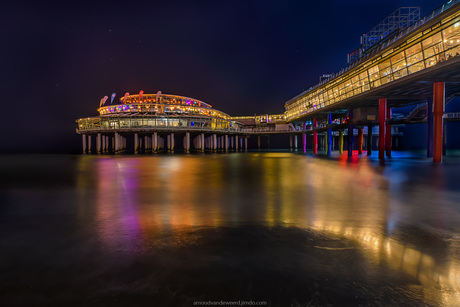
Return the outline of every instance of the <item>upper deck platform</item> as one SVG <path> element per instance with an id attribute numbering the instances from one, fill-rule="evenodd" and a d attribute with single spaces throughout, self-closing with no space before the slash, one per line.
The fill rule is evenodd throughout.
<path id="1" fill-rule="evenodd" d="M 381 43 L 360 59 L 321 83 L 286 102 L 285 107 L 285 115 L 288 122 L 299 120 L 306 120 L 316 117 L 320 118 L 328 113 L 347 108 L 377 105 L 378 98 L 389 98 L 391 107 L 425 99 L 432 97 L 432 82 L 441 81 L 453 83 L 460 82 L 460 0 L 455 0 L 447 3 L 389 40 Z M 454 95 L 458 90 L 456 84 L 446 84 L 446 95 Z"/>

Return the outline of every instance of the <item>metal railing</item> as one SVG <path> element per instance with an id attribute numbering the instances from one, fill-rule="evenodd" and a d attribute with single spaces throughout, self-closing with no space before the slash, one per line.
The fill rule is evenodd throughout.
<path id="1" fill-rule="evenodd" d="M 420 103 L 414 106 L 406 117 L 408 119 L 410 119 L 415 112 L 419 111 L 422 107 L 426 107 L 427 103 L 425 102 L 421 103 Z"/>
<path id="2" fill-rule="evenodd" d="M 443 118 L 450 118 L 448 119 L 455 118 L 460 118 L 460 112 L 451 112 L 443 114 Z"/>

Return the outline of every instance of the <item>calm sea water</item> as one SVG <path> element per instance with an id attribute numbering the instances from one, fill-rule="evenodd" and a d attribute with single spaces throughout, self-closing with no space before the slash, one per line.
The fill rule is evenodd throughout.
<path id="1" fill-rule="evenodd" d="M 0 305 L 5 306 L 193 306 L 196 301 L 253 301 L 271 306 L 350 305 L 413 305 L 460 306 L 460 159 L 450 158 L 442 165 L 434 166 L 427 160 L 400 156 L 382 165 L 366 158 L 315 158 L 298 154 L 278 152 L 274 153 L 251 153 L 133 156 L 82 156 L 44 155 L 0 156 Z"/>

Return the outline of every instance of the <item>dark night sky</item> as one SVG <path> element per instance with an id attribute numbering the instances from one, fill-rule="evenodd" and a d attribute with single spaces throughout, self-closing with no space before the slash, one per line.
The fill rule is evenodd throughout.
<path id="1" fill-rule="evenodd" d="M 233 115 L 282 113 L 284 102 L 318 82 L 318 75 L 337 71 L 346 65 L 346 54 L 358 47 L 360 37 L 397 8 L 403 6 L 421 6 L 423 16 L 443 4 L 444 0 L 328 1 L 236 1 L 147 1 L 99 2 L 71 1 L 54 2 L 38 1 L 13 1 L 0 3 L 2 44 L 0 51 L 1 91 L 3 95 L 0 151 L 33 151 L 78 150 L 81 145 L 79 136 L 75 134 L 75 118 L 95 115 L 100 99 L 116 91 L 117 99 L 126 92 L 137 93 L 142 89 L 147 93 L 161 92 L 193 97 L 209 103 L 216 108 Z"/>

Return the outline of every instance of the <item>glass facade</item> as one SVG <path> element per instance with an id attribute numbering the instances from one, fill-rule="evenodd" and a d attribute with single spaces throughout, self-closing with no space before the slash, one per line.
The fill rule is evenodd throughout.
<path id="1" fill-rule="evenodd" d="M 141 130 L 145 129 L 160 130 L 169 130 L 173 129 L 184 130 L 215 130 L 236 131 L 240 128 L 238 123 L 231 121 L 217 118 L 187 117 L 183 118 L 179 117 L 126 117 L 110 116 L 112 117 L 99 117 L 85 118 L 77 120 L 78 129 L 81 133 L 82 131 L 119 130 Z"/>
<path id="2" fill-rule="evenodd" d="M 286 120 L 291 121 L 301 117 L 308 113 L 361 93 L 407 76 L 460 55 L 460 12 L 454 12 L 450 16 L 428 28 L 415 31 L 400 44 L 389 49 L 385 49 L 379 54 L 373 57 L 354 68 L 330 81 L 286 103 Z"/>

